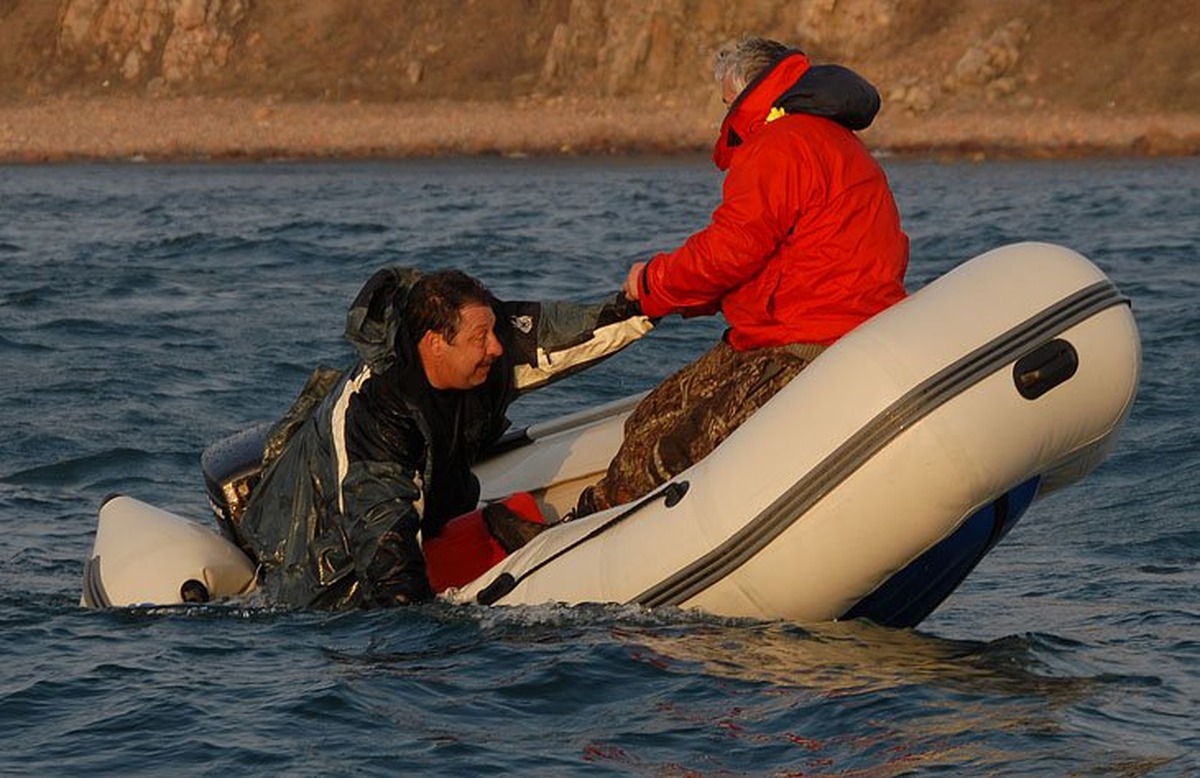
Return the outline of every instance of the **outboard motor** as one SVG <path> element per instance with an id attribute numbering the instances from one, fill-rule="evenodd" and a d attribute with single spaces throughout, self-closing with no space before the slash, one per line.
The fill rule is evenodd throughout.
<path id="1" fill-rule="evenodd" d="M 200 458 L 208 497 L 222 535 L 231 541 L 240 545 L 239 525 L 250 495 L 261 479 L 264 446 L 271 427 L 271 423 L 261 423 L 219 440 L 207 447 Z"/>

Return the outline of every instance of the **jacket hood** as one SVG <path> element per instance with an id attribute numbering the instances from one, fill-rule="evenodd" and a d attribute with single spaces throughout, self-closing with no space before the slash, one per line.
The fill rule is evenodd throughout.
<path id="1" fill-rule="evenodd" d="M 873 85 L 850 69 L 837 65 L 815 65 L 810 68 L 788 89 L 776 99 L 775 105 L 787 114 L 802 113 L 830 118 L 848 129 L 856 131 L 868 128 L 881 107 L 881 100 L 878 92 Z"/>
<path id="2" fill-rule="evenodd" d="M 404 327 L 402 315 L 409 291 L 422 274 L 417 269 L 397 266 L 380 269 L 369 278 L 351 304 L 347 314 L 345 334 L 362 360 L 376 373 L 384 372 L 394 364 L 399 356 L 403 362 L 412 359 L 409 338 L 399 336 Z"/>
<path id="3" fill-rule="evenodd" d="M 745 88 L 733 103 L 723 122 L 713 155 L 713 161 L 720 170 L 727 170 L 735 149 L 766 124 L 781 115 L 803 113 L 828 118 L 853 131 L 864 129 L 870 125 L 880 108 L 881 102 L 877 90 L 867 81 L 850 69 L 835 65 L 812 65 L 802 52 L 794 50 L 784 55 Z"/>

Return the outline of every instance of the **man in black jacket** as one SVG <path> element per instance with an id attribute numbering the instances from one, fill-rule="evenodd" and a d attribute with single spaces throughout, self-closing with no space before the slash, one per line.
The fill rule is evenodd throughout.
<path id="1" fill-rule="evenodd" d="M 481 489 L 470 467 L 507 426 L 506 410 L 520 393 L 584 368 L 628 345 L 651 328 L 651 322 L 619 293 L 599 304 L 499 302 L 476 280 L 456 270 L 423 275 L 410 268 L 381 269 L 368 281 L 350 308 L 346 332 L 361 357 L 353 368 L 328 380 L 312 380 L 268 440 L 263 478 L 251 496 L 238 527 L 239 540 L 259 560 L 259 585 L 271 602 L 301 607 L 335 608 L 395 606 L 433 598 L 421 549 L 422 539 L 436 536 L 450 519 L 476 507 Z"/>

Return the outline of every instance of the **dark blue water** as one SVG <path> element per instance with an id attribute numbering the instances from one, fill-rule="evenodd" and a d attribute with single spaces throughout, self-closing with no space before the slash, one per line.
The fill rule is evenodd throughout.
<path id="1" fill-rule="evenodd" d="M 389 263 L 463 267 L 507 297 L 590 297 L 616 288 L 630 260 L 673 244 L 704 223 L 719 194 L 719 176 L 702 160 L 533 161 L 492 159 L 371 164 L 6 167 L 0 175 L 0 774 L 378 774 L 891 775 L 926 774 L 1175 776 L 1200 774 L 1200 494 L 1200 410 L 1200 160 L 951 164 L 887 161 L 914 247 L 910 284 L 914 289 L 971 256 L 1004 243 L 1032 239 L 1063 243 L 1092 257 L 1132 299 L 1145 345 L 1140 396 L 1117 450 L 1089 480 L 1040 502 L 951 599 L 915 632 L 861 624 L 809 625 L 726 620 L 690 613 L 610 606 L 485 609 L 432 606 L 384 613 L 300 614 L 237 608 L 95 612 L 77 606 L 98 501 L 115 490 L 206 520 L 199 454 L 214 439 L 281 412 L 314 364 L 347 362 L 341 332 L 345 306 L 372 270 Z M 642 390 L 708 346 L 720 324 L 671 321 L 605 367 L 521 401 L 513 416 L 528 421 Z"/>

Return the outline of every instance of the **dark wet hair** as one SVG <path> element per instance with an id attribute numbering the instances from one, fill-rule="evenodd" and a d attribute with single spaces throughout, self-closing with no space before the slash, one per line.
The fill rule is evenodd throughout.
<path id="1" fill-rule="evenodd" d="M 481 282 L 458 270 L 442 270 L 423 275 L 413 286 L 409 292 L 404 311 L 405 324 L 414 342 L 420 340 L 426 332 L 432 331 L 441 335 L 450 343 L 457 334 L 461 323 L 460 311 L 465 305 L 478 304 L 493 307 L 496 301 L 494 297 Z"/>

